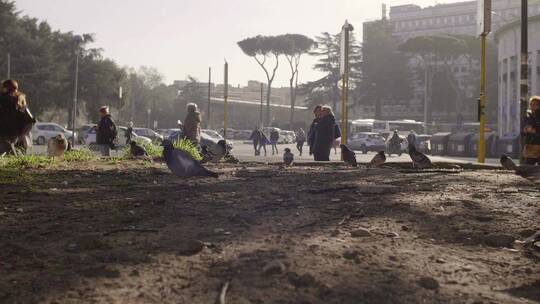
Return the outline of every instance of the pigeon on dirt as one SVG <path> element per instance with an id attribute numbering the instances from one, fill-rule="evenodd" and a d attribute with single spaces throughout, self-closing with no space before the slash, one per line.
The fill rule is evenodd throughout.
<path id="1" fill-rule="evenodd" d="M 516 174 L 522 177 L 527 179 L 532 182 L 539 188 L 540 188 L 540 166 L 518 166 L 516 170 Z"/>
<path id="2" fill-rule="evenodd" d="M 64 135 L 65 134 L 58 134 L 58 135 L 50 139 L 47 144 L 47 155 L 50 157 L 59 157 L 63 156 L 66 151 L 70 148 L 70 145 Z"/>
<path id="3" fill-rule="evenodd" d="M 500 158 L 500 162 L 503 168 L 506 170 L 516 171 L 517 170 L 517 166 L 513 160 L 509 157 L 507 155 L 503 154 Z"/>
<path id="4" fill-rule="evenodd" d="M 294 160 L 294 155 L 289 148 L 285 148 L 284 152 L 283 159 L 285 165 L 290 166 L 293 164 Z"/>
<path id="5" fill-rule="evenodd" d="M 130 151 L 132 156 L 137 157 L 143 157 L 148 156 L 148 154 L 145 148 L 139 145 L 134 141 L 131 141 L 130 144 Z"/>
<path id="6" fill-rule="evenodd" d="M 201 147 L 203 158 L 202 164 L 209 161 L 212 162 L 218 162 L 222 159 L 228 155 L 228 151 L 226 141 L 224 140 L 219 140 L 216 144 L 211 147 L 205 146 Z"/>
<path id="7" fill-rule="evenodd" d="M 413 162 L 413 166 L 416 168 L 423 169 L 431 168 L 432 167 L 432 163 L 430 159 L 424 154 L 418 151 L 414 145 L 409 145 L 409 153 L 410 157 Z"/>
<path id="8" fill-rule="evenodd" d="M 383 165 L 386 161 L 385 151 L 379 151 L 373 158 L 370 162 L 370 166 L 373 167 L 379 167 Z"/>
<path id="9" fill-rule="evenodd" d="M 163 152 L 163 156 L 168 167 L 173 173 L 179 177 L 193 177 L 197 176 L 204 177 L 210 177 L 217 178 L 220 176 L 216 173 L 212 172 L 205 168 L 196 160 L 190 155 L 184 151 L 180 150 L 174 148 L 173 143 L 169 140 L 164 140 L 162 144 L 164 148 Z"/>
<path id="10" fill-rule="evenodd" d="M 342 157 L 345 163 L 354 167 L 356 167 L 358 166 L 355 152 L 348 148 L 346 145 L 342 144 L 340 145 L 342 156 Z"/>

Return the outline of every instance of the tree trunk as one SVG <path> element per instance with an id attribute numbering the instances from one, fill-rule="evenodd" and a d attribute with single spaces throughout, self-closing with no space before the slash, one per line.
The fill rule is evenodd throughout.
<path id="1" fill-rule="evenodd" d="M 290 107 L 291 105 L 290 114 L 290 124 L 289 129 L 293 129 L 292 128 L 294 121 L 294 116 L 295 98 L 295 90 L 293 86 L 294 84 L 294 74 L 292 78 L 290 78 Z"/>
<path id="2" fill-rule="evenodd" d="M 266 121 L 266 126 L 269 127 L 270 125 L 271 107 L 270 108 L 271 96 L 271 88 L 272 82 L 270 81 L 268 82 L 267 93 L 267 104 Z"/>

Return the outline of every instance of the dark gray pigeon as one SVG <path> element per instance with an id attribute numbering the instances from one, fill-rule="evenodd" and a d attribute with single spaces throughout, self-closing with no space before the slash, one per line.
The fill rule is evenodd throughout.
<path id="1" fill-rule="evenodd" d="M 141 146 L 136 143 L 135 141 L 131 141 L 130 144 L 130 149 L 131 155 L 135 157 L 139 157 L 148 156 L 148 154 L 144 147 Z"/>
<path id="2" fill-rule="evenodd" d="M 379 167 L 383 165 L 386 161 L 385 151 L 379 151 L 373 158 L 370 163 L 370 166 L 373 167 Z"/>
<path id="3" fill-rule="evenodd" d="M 225 140 L 221 140 L 216 143 L 218 144 L 211 146 L 213 147 L 204 146 L 202 147 L 203 161 L 204 162 L 218 162 L 222 160 L 228 154 L 226 142 Z"/>
<path id="4" fill-rule="evenodd" d="M 342 157 L 345 163 L 354 167 L 356 167 L 358 166 L 355 152 L 348 148 L 346 145 L 342 144 L 340 145 L 342 156 Z"/>
<path id="5" fill-rule="evenodd" d="M 418 151 L 414 145 L 409 145 L 409 153 L 410 157 L 413 162 L 413 166 L 416 168 L 423 169 L 431 168 L 432 166 L 431 160 L 424 154 Z"/>
<path id="6" fill-rule="evenodd" d="M 527 179 L 532 182 L 539 188 L 540 188 L 540 166 L 521 166 L 516 168 L 516 174 Z"/>
<path id="7" fill-rule="evenodd" d="M 289 148 L 285 148 L 285 152 L 283 156 L 283 160 L 285 165 L 290 166 L 293 164 L 294 160 L 294 155 Z"/>
<path id="8" fill-rule="evenodd" d="M 194 177 L 198 176 L 203 177 L 211 177 L 218 178 L 218 174 L 210 171 L 202 166 L 199 162 L 192 157 L 192 156 L 185 152 L 174 148 L 173 143 L 169 140 L 164 140 L 162 144 L 164 148 L 163 152 L 163 156 L 168 167 L 173 173 L 179 177 Z"/>
<path id="9" fill-rule="evenodd" d="M 509 157 L 507 155 L 503 154 L 500 158 L 500 162 L 503 168 L 506 170 L 516 171 L 517 170 L 517 166 L 513 160 Z"/>

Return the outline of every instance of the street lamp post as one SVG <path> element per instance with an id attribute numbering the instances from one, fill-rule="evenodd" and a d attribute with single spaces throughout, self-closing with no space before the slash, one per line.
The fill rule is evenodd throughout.
<path id="1" fill-rule="evenodd" d="M 73 95 L 73 113 L 71 119 L 71 126 L 73 130 L 72 129 L 73 132 L 71 136 L 71 146 L 75 148 L 75 134 L 77 118 L 77 105 L 78 101 L 79 85 L 79 60 L 80 52 L 78 44 L 77 46 L 77 54 L 75 60 L 75 85 Z"/>

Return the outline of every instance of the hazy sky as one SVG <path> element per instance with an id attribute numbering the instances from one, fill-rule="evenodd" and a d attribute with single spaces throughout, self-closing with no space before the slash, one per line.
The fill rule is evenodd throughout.
<path id="1" fill-rule="evenodd" d="M 96 37 L 96 46 L 104 49 L 105 56 L 113 59 L 121 65 L 136 67 L 144 65 L 158 68 L 165 76 L 165 80 L 169 83 L 177 79 L 185 79 L 188 74 L 196 77 L 203 82 L 207 80 L 208 67 L 212 67 L 214 80 L 222 82 L 224 57 L 230 63 L 230 84 L 244 84 L 251 79 L 265 81 L 264 74 L 252 59 L 243 54 L 235 43 L 246 37 L 263 34 L 301 33 L 312 37 L 323 31 L 339 32 L 346 18 L 354 25 L 357 36 L 361 34 L 362 22 L 381 18 L 381 4 L 396 5 L 414 2 L 423 6 L 439 3 L 456 2 L 455 0 L 318 0 L 48 0 L 14 0 L 22 13 L 47 21 L 56 29 L 81 33 L 93 33 Z M 320 74 L 312 70 L 313 59 L 306 56 L 301 69 L 300 82 L 316 79 Z M 288 72 L 284 58 L 276 78 L 275 85 L 288 85 Z"/>

